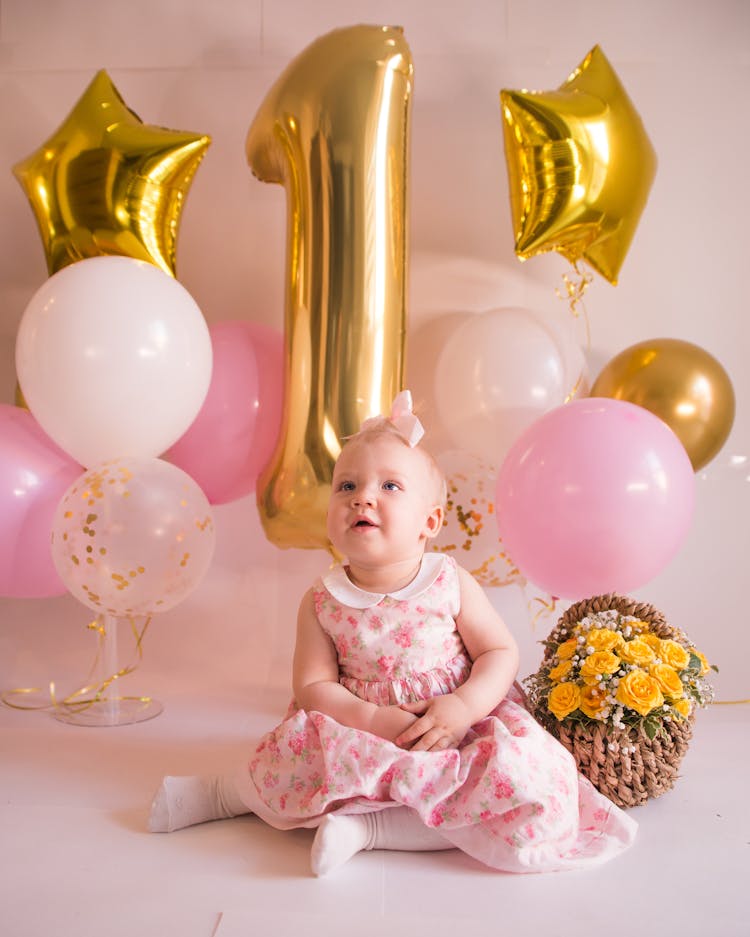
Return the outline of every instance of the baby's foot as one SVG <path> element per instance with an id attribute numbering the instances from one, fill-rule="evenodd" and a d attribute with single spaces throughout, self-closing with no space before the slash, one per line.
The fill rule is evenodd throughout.
<path id="1" fill-rule="evenodd" d="M 167 776 L 163 780 L 152 802 L 148 823 L 149 832 L 170 832 L 207 821 L 227 818 L 250 812 L 235 792 L 231 780 L 222 777 L 176 776 Z"/>
<path id="2" fill-rule="evenodd" d="M 344 864 L 355 854 L 364 849 L 371 848 L 371 824 L 368 814 L 361 815 L 331 815 L 324 817 L 316 832 L 311 851 L 311 869 L 316 876 L 323 876 Z"/>

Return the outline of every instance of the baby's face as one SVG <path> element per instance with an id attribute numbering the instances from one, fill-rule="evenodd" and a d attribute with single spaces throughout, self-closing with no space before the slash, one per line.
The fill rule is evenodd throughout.
<path id="1" fill-rule="evenodd" d="M 328 514 L 328 535 L 335 548 L 351 562 L 377 566 L 412 559 L 416 562 L 421 558 L 426 540 L 438 534 L 442 520 L 442 511 L 440 505 L 440 480 L 427 455 L 417 448 L 411 448 L 395 435 L 381 434 L 360 440 L 356 438 L 346 445 L 334 469 L 331 498 Z"/>

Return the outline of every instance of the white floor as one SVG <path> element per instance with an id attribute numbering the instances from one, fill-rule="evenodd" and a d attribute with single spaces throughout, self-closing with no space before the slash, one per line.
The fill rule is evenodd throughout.
<path id="1" fill-rule="evenodd" d="M 9 937 L 119 937 L 200 937 L 254 935 L 430 935 L 579 937 L 584 934 L 737 937 L 750 934 L 746 895 L 750 861 L 750 828 L 747 793 L 748 706 L 715 706 L 698 714 L 696 732 L 675 789 L 634 812 L 641 826 L 635 848 L 607 866 L 591 872 L 517 876 L 493 873 L 456 851 L 437 853 L 362 852 L 336 874 L 316 880 L 308 870 L 310 831 L 277 832 L 251 816 L 205 824 L 172 834 L 148 834 L 144 827 L 151 794 L 164 773 L 180 774 L 229 769 L 242 760 L 248 741 L 276 721 L 286 701 L 277 691 L 240 692 L 229 687 L 194 691 L 164 687 L 162 715 L 137 725 L 92 728 L 62 724 L 46 712 L 23 712 L 0 706 L 0 827 L 2 834 L 0 889 L 0 933 Z"/>

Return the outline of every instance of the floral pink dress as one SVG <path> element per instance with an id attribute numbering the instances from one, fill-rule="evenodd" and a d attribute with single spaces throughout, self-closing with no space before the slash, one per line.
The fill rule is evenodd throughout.
<path id="1" fill-rule="evenodd" d="M 633 841 L 637 824 L 578 774 L 572 755 L 532 719 L 516 689 L 485 718 L 472 727 L 457 748 L 438 752 L 411 752 L 366 732 L 344 726 L 322 713 L 291 708 L 288 718 L 262 739 L 249 764 L 253 810 L 271 825 L 283 829 L 317 826 L 324 814 L 368 812 L 403 805 L 414 810 L 427 826 L 435 828 L 454 845 L 494 869 L 521 872 L 573 869 L 601 863 L 625 850 Z M 388 596 L 365 593 L 350 582 L 341 566 L 314 585 L 315 608 L 320 624 L 333 640 L 338 653 L 341 683 L 360 698 L 380 704 L 420 700 L 455 690 L 469 675 L 471 663 L 455 625 L 460 599 L 455 561 L 440 554 L 426 554 L 418 577 L 407 588 Z"/>

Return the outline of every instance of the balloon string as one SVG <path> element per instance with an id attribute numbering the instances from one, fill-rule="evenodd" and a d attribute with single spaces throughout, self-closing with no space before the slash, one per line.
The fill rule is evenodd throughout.
<path id="1" fill-rule="evenodd" d="M 537 624 L 541 618 L 556 611 L 558 598 L 550 595 L 546 598 L 536 597 L 530 600 L 527 599 L 527 606 L 531 619 L 531 630 L 535 633 Z M 535 608 L 538 604 L 539 608 Z"/>
<path id="2" fill-rule="evenodd" d="M 581 269 L 578 262 L 571 264 L 575 273 L 575 278 L 566 273 L 561 276 L 565 287 L 564 293 L 558 286 L 555 290 L 556 297 L 567 301 L 570 312 L 574 319 L 583 319 L 586 326 L 586 339 L 589 344 L 591 340 L 591 335 L 586 308 L 583 298 L 590 284 L 594 278 L 593 274 Z"/>
<path id="3" fill-rule="evenodd" d="M 582 385 L 585 374 L 584 370 L 582 368 L 573 386 L 566 396 L 563 402 L 568 403 L 576 397 Z"/>
<path id="4" fill-rule="evenodd" d="M 86 628 L 97 632 L 97 649 L 85 685 L 74 691 L 59 701 L 54 680 L 49 683 L 49 702 L 36 705 L 24 705 L 10 700 L 16 696 L 25 696 L 41 693 L 41 688 L 17 688 L 3 692 L 0 696 L 0 701 L 8 707 L 21 710 L 79 712 L 104 701 L 133 700 L 147 704 L 151 702 L 151 697 L 139 696 L 129 696 L 117 697 L 105 696 L 106 691 L 119 679 L 132 673 L 137 669 L 137 663 L 130 664 L 101 680 L 91 680 L 100 665 L 107 636 L 104 615 L 99 615 L 96 619 L 88 624 Z M 128 618 L 135 640 L 135 650 L 138 660 L 143 660 L 143 640 L 151 620 L 151 616 L 146 617 L 143 627 L 139 630 L 134 617 L 130 616 Z"/>
<path id="5" fill-rule="evenodd" d="M 555 292 L 558 298 L 567 301 L 569 310 L 573 317 L 583 321 L 585 329 L 586 343 L 586 352 L 590 352 L 591 344 L 590 324 L 584 301 L 584 296 L 592 280 L 594 275 L 580 268 L 578 261 L 571 264 L 576 275 L 575 279 L 565 272 L 562 276 L 564 291 L 560 288 L 556 288 Z M 569 397 L 574 396 L 576 388 L 574 388 Z M 580 383 L 581 376 L 577 383 Z"/>

